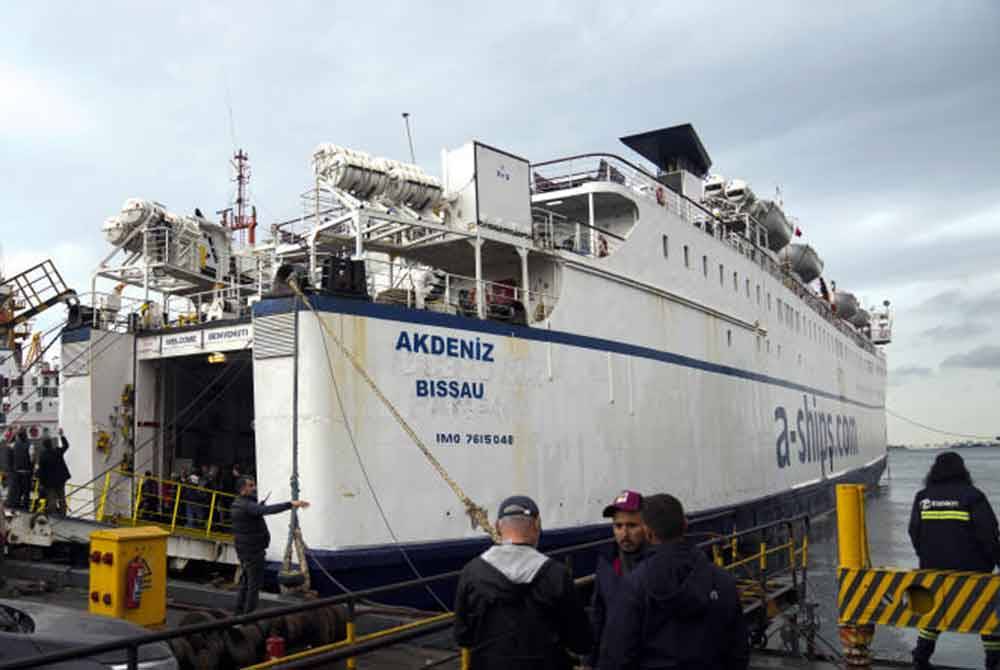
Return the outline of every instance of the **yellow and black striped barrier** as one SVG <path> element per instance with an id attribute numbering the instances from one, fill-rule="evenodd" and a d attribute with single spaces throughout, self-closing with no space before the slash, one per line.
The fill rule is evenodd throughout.
<path id="1" fill-rule="evenodd" d="M 889 568 L 842 568 L 838 570 L 839 591 L 838 595 L 839 623 L 843 625 L 860 625 L 873 624 L 965 633 L 993 634 L 1000 625 L 997 608 L 1000 603 L 1000 575 L 976 572 L 929 570 L 904 570 Z"/>

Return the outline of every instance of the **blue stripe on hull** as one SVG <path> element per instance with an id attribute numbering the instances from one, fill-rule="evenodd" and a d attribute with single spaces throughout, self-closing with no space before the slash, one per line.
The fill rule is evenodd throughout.
<path id="1" fill-rule="evenodd" d="M 862 483 L 874 488 L 886 467 L 886 458 L 882 457 L 877 462 L 836 478 L 729 507 L 705 510 L 690 514 L 691 533 L 716 532 L 724 533 L 803 514 L 815 516 L 832 511 L 835 505 L 834 485 L 841 483 Z M 330 551 L 318 550 L 310 551 L 311 561 L 319 562 L 334 578 L 352 590 L 365 589 L 415 579 L 415 573 L 406 563 L 399 548 L 391 545 L 371 548 Z M 423 577 L 460 569 L 467 562 L 487 549 L 490 541 L 485 538 L 454 540 L 406 545 L 406 554 Z M 547 551 L 611 538 L 610 526 L 607 522 L 578 527 L 544 530 L 540 550 Z M 385 598 L 383 602 L 430 609 L 438 607 L 425 587 L 414 587 Z M 593 571 L 599 548 L 572 554 L 573 571 L 579 576 Z M 311 562 L 312 586 L 325 596 L 342 592 Z M 450 581 L 434 585 L 434 593 L 446 603 L 453 603 L 455 583 Z M 280 566 L 275 563 L 269 566 L 275 573 Z"/>
<path id="2" fill-rule="evenodd" d="M 442 313 L 323 295 L 313 295 L 308 298 L 316 310 L 408 323 L 412 323 L 564 345 L 648 359 L 703 371 L 777 386 L 869 409 L 884 409 L 884 405 L 870 404 L 789 380 L 670 352 L 602 338 L 586 336 L 568 332 L 521 326 Z M 264 316 L 292 311 L 297 300 L 293 298 L 273 298 L 260 301 L 254 305 L 254 316 Z M 299 303 L 300 310 L 305 307 Z"/>

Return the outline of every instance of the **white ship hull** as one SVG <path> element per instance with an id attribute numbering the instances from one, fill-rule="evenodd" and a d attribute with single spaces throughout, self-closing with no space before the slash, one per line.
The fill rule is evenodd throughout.
<path id="1" fill-rule="evenodd" d="M 612 258 L 585 260 L 566 253 L 557 307 L 543 326 L 528 328 L 419 310 L 327 297 L 313 299 L 320 316 L 358 357 L 383 392 L 469 495 L 491 511 L 506 494 L 527 492 L 538 499 L 547 529 L 571 529 L 599 522 L 602 508 L 617 490 L 671 491 L 695 511 L 738 506 L 877 465 L 886 450 L 883 359 L 860 349 L 832 327 L 829 343 L 805 332 L 805 311 L 794 293 L 742 255 L 680 222 L 669 231 L 673 250 L 688 246 L 691 260 L 710 253 L 708 279 L 698 264 L 662 255 L 661 228 L 638 225 L 627 243 Z M 456 498 L 363 381 L 319 328 L 313 312 L 300 311 L 298 318 L 298 426 L 302 495 L 314 505 L 300 520 L 312 548 L 332 550 L 383 545 L 393 542 L 367 489 L 348 435 L 349 429 L 394 531 L 401 542 L 421 543 L 477 537 Z M 261 491 L 285 491 L 290 476 L 294 381 L 292 298 L 260 302 L 255 309 L 254 401 Z M 288 339 L 285 356 L 272 357 L 259 346 L 262 328 Z M 777 323 L 776 305 L 785 303 L 801 313 L 799 330 Z M 346 423 L 334 394 L 327 351 L 347 410 Z"/>

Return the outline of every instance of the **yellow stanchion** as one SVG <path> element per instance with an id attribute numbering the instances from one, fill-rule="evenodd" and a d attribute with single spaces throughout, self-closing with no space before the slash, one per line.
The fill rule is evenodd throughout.
<path id="1" fill-rule="evenodd" d="M 461 662 L 460 664 L 461 670 L 471 670 L 471 649 L 464 647 L 461 650 Z"/>
<path id="2" fill-rule="evenodd" d="M 865 520 L 864 485 L 842 484 L 836 486 L 838 545 L 838 553 L 840 568 L 861 569 L 870 567 L 870 559 Z M 847 625 L 841 624 L 839 628 L 839 635 L 844 652 L 846 664 L 853 668 L 870 668 L 872 663 L 871 644 L 874 634 L 874 625 Z"/>
<path id="3" fill-rule="evenodd" d="M 348 644 L 354 643 L 356 639 L 356 626 L 355 621 L 351 620 L 346 623 L 346 640 Z M 357 658 L 352 656 L 346 660 L 346 666 L 348 670 L 356 670 L 357 666 Z"/>

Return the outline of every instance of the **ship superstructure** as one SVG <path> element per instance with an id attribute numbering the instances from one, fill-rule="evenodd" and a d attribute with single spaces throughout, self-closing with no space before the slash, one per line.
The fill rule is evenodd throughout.
<path id="1" fill-rule="evenodd" d="M 399 575 L 402 545 L 419 564 L 464 558 L 482 544 L 482 531 L 470 527 L 463 505 L 418 449 L 405 425 L 470 497 L 488 509 L 512 492 L 531 492 L 542 504 L 549 542 L 573 542 L 608 532 L 598 521 L 608 494 L 625 487 L 677 493 L 697 515 L 739 525 L 797 510 L 826 511 L 833 481 L 877 479 L 885 463 L 885 357 L 881 347 L 892 339 L 888 305 L 862 313 L 853 295 L 810 286 L 824 270 L 813 247 L 793 243 L 795 227 L 776 200 L 758 199 L 743 181 L 710 176 L 711 160 L 690 125 L 622 138 L 656 170 L 606 153 L 534 163 L 477 141 L 443 154 L 440 179 L 412 165 L 325 143 L 312 155 L 314 182 L 302 196 L 303 216 L 271 226 L 270 240 L 233 245 L 229 226 L 145 200 L 130 200 L 103 228 L 115 250 L 95 272 L 94 298 L 63 338 L 63 426 L 81 444 L 95 440 L 108 416 L 119 416 L 123 388 L 135 389 L 127 415 L 135 431 L 101 453 L 78 449 L 70 468 L 98 477 L 108 461 L 164 476 L 199 465 L 242 465 L 258 472 L 259 489 L 284 498 L 291 480 L 314 505 L 300 522 L 314 552 L 331 556 L 343 575 L 372 564 Z M 99 293 L 102 278 L 134 287 L 131 295 Z"/>

